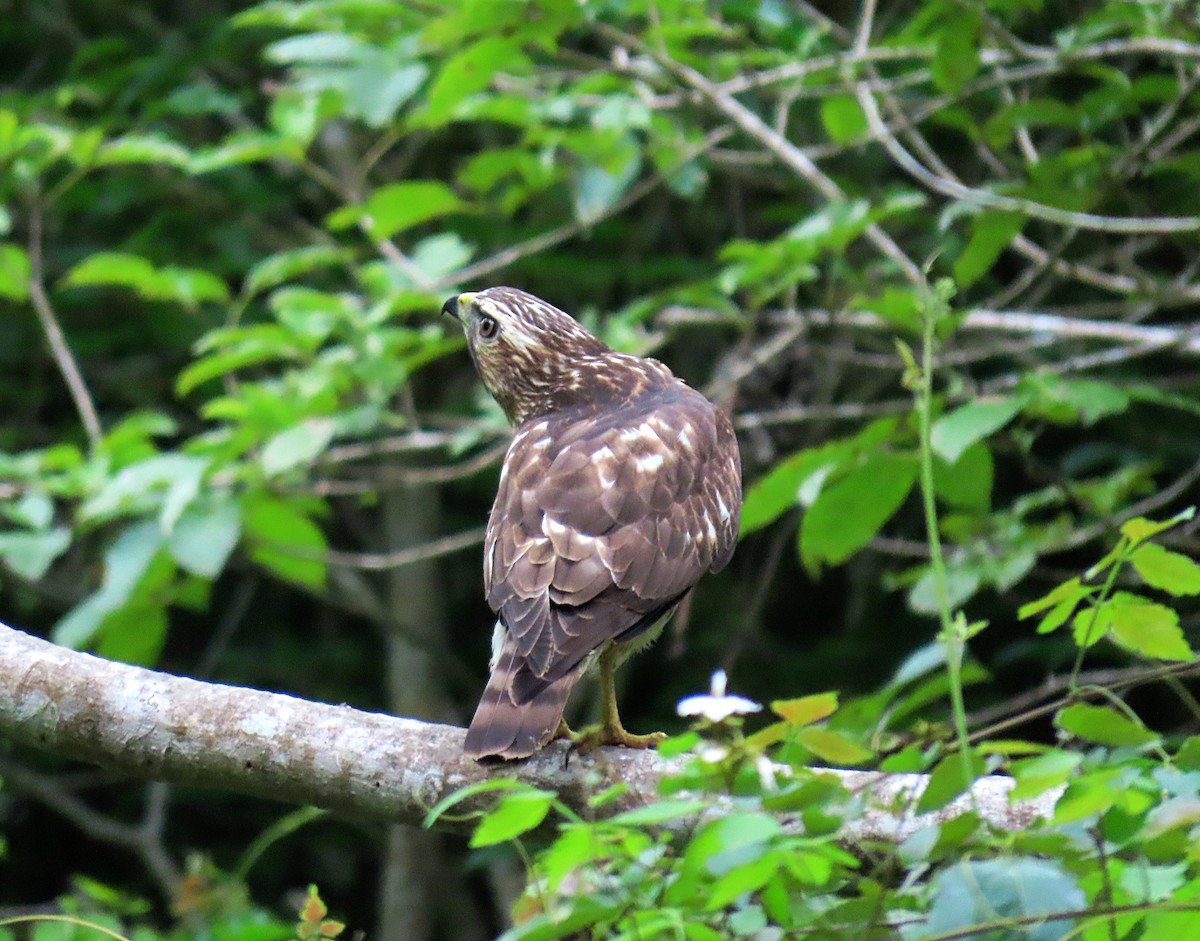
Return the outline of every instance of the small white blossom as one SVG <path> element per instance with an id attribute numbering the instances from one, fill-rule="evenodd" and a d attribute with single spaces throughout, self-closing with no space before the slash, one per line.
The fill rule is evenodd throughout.
<path id="1" fill-rule="evenodd" d="M 755 768 L 758 774 L 763 791 L 774 792 L 778 790 L 778 783 L 776 777 L 776 770 L 781 768 L 765 755 L 759 755 L 755 761 Z"/>
<path id="2" fill-rule="evenodd" d="M 711 764 L 716 764 L 724 760 L 729 754 L 729 750 L 727 746 L 716 744 L 708 744 L 703 747 L 699 753 L 700 758 L 704 761 Z"/>
<path id="3" fill-rule="evenodd" d="M 761 711 L 761 705 L 744 697 L 727 694 L 727 677 L 724 670 L 718 670 L 713 673 L 709 694 L 689 696 L 680 701 L 677 706 L 677 713 L 682 716 L 702 716 L 712 722 L 721 722 L 733 715 L 742 715 Z"/>

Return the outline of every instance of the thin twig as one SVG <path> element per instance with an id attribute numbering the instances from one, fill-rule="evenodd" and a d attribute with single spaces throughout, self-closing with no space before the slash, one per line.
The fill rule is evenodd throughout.
<path id="1" fill-rule="evenodd" d="M 1107 233 L 1151 233 L 1158 234 L 1200 231 L 1200 216 L 1174 217 L 1124 217 L 1100 215 L 1058 208 L 1020 197 L 1012 197 L 969 186 L 931 171 L 918 161 L 892 134 L 883 120 L 873 95 L 861 86 L 856 86 L 856 97 L 864 113 L 873 136 L 885 149 L 899 167 L 928 188 L 944 196 L 989 208 L 1019 212 L 1054 224 Z"/>
<path id="2" fill-rule="evenodd" d="M 389 570 L 443 556 L 482 543 L 484 538 L 484 528 L 474 529 L 437 539 L 424 544 L 390 552 L 348 552 L 337 550 L 330 550 L 318 556 L 332 565 L 371 571 Z M 278 551 L 284 551 L 280 546 Z"/>
<path id="3" fill-rule="evenodd" d="M 585 221 L 576 220 L 507 247 L 487 258 L 452 273 L 439 281 L 436 286 L 467 283 L 507 267 L 528 256 L 539 253 L 578 236 L 592 228 L 605 219 L 623 212 L 643 199 L 662 185 L 670 174 L 665 171 L 650 176 L 634 185 L 601 213 Z M 686 152 L 673 170 L 711 149 L 731 135 L 731 129 L 719 128 L 709 134 L 697 145 Z"/>
<path id="4" fill-rule="evenodd" d="M 29 294 L 55 361 L 72 398 L 92 448 L 97 448 L 103 434 L 95 405 L 72 352 L 69 347 L 45 289 L 44 278 L 42 208 L 39 200 L 35 197 L 30 206 L 28 254 L 30 266 Z"/>
<path id="5" fill-rule="evenodd" d="M 6 782 L 24 796 L 43 804 L 74 825 L 88 837 L 97 841 L 131 850 L 138 854 L 166 900 L 172 900 L 181 874 L 162 844 L 158 827 L 159 813 L 152 798 L 143 825 L 135 826 L 99 813 L 65 789 L 51 776 L 36 772 L 5 755 L 0 755 L 0 772 Z"/>
<path id="6" fill-rule="evenodd" d="M 1050 335 L 1061 338 L 1106 341 L 1132 346 L 1155 346 L 1189 355 L 1200 355 L 1200 334 L 1195 327 L 1132 324 L 1118 321 L 1092 320 L 1043 312 L 998 310 L 977 308 L 966 312 L 958 326 L 959 331 L 979 330 L 1032 335 Z M 781 310 L 763 311 L 758 316 L 768 323 L 790 326 L 799 318 L 813 326 L 835 326 L 895 332 L 894 324 L 869 311 L 832 311 L 820 309 L 805 309 L 794 312 Z M 707 309 L 673 305 L 663 309 L 658 318 L 661 323 L 669 325 L 688 323 L 730 323 L 730 314 Z"/>
<path id="7" fill-rule="evenodd" d="M 638 49 L 643 54 L 651 57 L 686 84 L 696 90 L 745 133 L 759 142 L 799 177 L 828 200 L 841 203 L 848 201 L 845 192 L 829 177 L 821 171 L 803 151 L 769 126 L 756 114 L 693 68 L 661 53 L 652 50 L 635 37 L 603 24 L 597 24 L 596 28 L 612 42 Z M 864 229 L 864 234 L 881 252 L 895 263 L 910 282 L 920 285 L 925 283 L 923 272 L 876 222 Z"/>

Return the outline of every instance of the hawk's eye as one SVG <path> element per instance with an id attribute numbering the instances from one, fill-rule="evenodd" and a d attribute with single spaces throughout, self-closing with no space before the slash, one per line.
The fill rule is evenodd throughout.
<path id="1" fill-rule="evenodd" d="M 479 319 L 478 332 L 479 336 L 484 339 L 491 339 L 499 332 L 499 326 L 496 320 L 492 316 L 484 315 Z"/>

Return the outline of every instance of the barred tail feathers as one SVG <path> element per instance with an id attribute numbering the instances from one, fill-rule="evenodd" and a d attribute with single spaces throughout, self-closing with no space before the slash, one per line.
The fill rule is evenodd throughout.
<path id="1" fill-rule="evenodd" d="M 527 758 L 548 743 L 559 726 L 568 696 L 579 675 L 579 671 L 575 670 L 546 685 L 526 701 L 518 704 L 514 699 L 514 686 L 518 673 L 524 666 L 513 642 L 506 639 L 466 735 L 464 750 L 467 756 L 476 759 L 495 756 L 505 759 Z"/>

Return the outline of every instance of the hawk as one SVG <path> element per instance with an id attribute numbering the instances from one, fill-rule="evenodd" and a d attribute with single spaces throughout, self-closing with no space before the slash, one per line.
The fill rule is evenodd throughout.
<path id="1" fill-rule="evenodd" d="M 620 725 L 612 672 L 625 657 L 651 642 L 703 573 L 723 569 L 734 551 L 741 503 L 741 459 L 729 416 L 655 360 L 613 351 L 562 310 L 519 289 L 495 287 L 450 298 L 442 308 L 461 322 L 478 376 L 516 428 L 503 465 L 485 537 L 484 578 L 487 602 L 496 615 L 490 678 L 466 735 L 467 756 L 512 759 L 530 756 L 558 735 L 572 735 L 561 719 L 569 692 L 584 672 L 598 664 L 602 698 L 602 725 L 575 743 L 585 748 L 611 744 L 645 749 L 661 740 L 662 734 L 632 735 Z"/>

